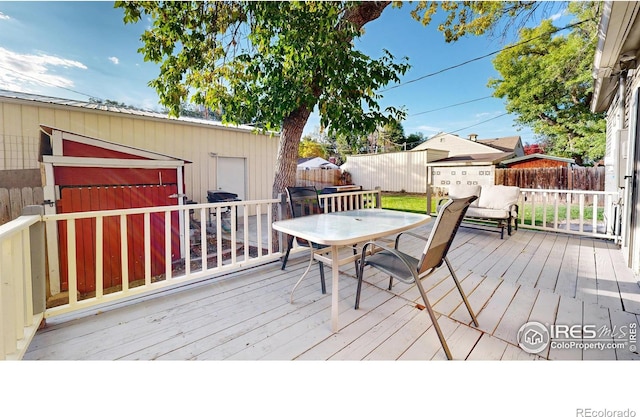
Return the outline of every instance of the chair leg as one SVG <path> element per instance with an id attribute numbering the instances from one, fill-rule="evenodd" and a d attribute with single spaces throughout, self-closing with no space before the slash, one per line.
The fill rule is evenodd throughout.
<path id="1" fill-rule="evenodd" d="M 289 237 L 287 247 L 287 249 L 282 261 L 281 271 L 282 270 L 284 270 L 286 266 L 287 261 L 290 253 L 291 248 L 293 244 L 293 237 Z"/>
<path id="2" fill-rule="evenodd" d="M 319 266 L 320 277 L 321 281 L 321 286 L 322 294 L 326 294 L 326 287 L 324 269 L 324 265 L 322 262 L 318 262 Z"/>
<path id="3" fill-rule="evenodd" d="M 355 305 L 354 309 L 359 309 L 360 295 L 362 286 L 364 267 L 364 263 L 361 263 L 358 268 L 357 273 L 358 282 L 357 286 L 356 295 Z"/>
<path id="4" fill-rule="evenodd" d="M 456 285 L 459 291 L 465 305 L 469 312 L 475 326 L 478 327 L 477 319 L 472 309 L 457 277 L 447 257 L 444 257 L 445 262 Z"/>
<path id="5" fill-rule="evenodd" d="M 434 312 L 429 302 L 425 291 L 419 279 L 416 279 L 416 285 L 418 288 L 426 307 L 428 313 L 430 317 L 439 339 L 447 357 L 450 361 L 452 358 L 452 356 L 441 329 L 438 323 Z"/>

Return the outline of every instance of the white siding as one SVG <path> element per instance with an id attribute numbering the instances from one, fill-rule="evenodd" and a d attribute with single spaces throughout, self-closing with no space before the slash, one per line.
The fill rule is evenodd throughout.
<path id="1" fill-rule="evenodd" d="M 494 185 L 495 181 L 495 166 L 490 165 L 484 166 L 441 166 L 431 167 L 432 173 L 432 186 L 440 188 L 445 188 L 452 184 L 457 185 L 479 185 L 481 186 Z"/>
<path id="2" fill-rule="evenodd" d="M 373 189 L 379 186 L 384 191 L 398 192 L 402 191 L 416 193 L 426 193 L 427 181 L 427 172 L 426 163 L 439 159 L 446 158 L 448 154 L 446 151 L 434 150 L 423 150 L 380 154 L 358 155 L 348 156 L 346 163 L 341 166 L 342 170 L 350 173 L 354 184 L 360 185 L 365 189 Z"/>

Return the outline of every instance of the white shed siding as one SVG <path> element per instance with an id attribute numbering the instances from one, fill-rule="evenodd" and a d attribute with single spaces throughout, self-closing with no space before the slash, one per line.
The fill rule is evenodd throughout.
<path id="1" fill-rule="evenodd" d="M 365 189 L 373 189 L 378 186 L 384 191 L 398 192 L 403 191 L 417 193 L 426 193 L 427 181 L 427 172 L 426 163 L 439 159 L 446 158 L 448 154 L 446 151 L 434 150 L 415 151 L 390 153 L 381 154 L 353 155 L 347 157 L 347 161 L 340 168 L 350 173 L 353 183 L 361 186 Z"/>
<path id="2" fill-rule="evenodd" d="M 456 185 L 479 185 L 483 186 L 490 185 L 494 185 L 495 181 L 495 165 L 485 165 L 479 166 L 476 165 L 472 166 L 439 166 L 429 167 L 432 171 L 432 186 L 445 188 L 452 184 Z"/>
<path id="3" fill-rule="evenodd" d="M 262 199 L 271 198 L 272 183 L 274 177 L 278 137 L 255 133 L 247 129 L 140 116 L 130 114 L 0 97 L 0 170 L 39 168 L 38 153 L 41 124 L 78 134 L 135 147 L 191 161 L 185 168 L 186 192 L 189 198 L 201 202 L 206 202 L 206 190 L 216 189 L 216 157 L 211 155 L 246 158 L 247 164 L 247 199 Z"/>

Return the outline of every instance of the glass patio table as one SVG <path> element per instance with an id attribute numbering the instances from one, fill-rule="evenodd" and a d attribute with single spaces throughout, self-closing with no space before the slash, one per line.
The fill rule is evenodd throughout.
<path id="1" fill-rule="evenodd" d="M 329 246 L 325 249 L 312 250 L 313 258 L 330 266 L 332 270 L 332 276 L 331 327 L 333 332 L 338 332 L 339 274 L 339 267 L 355 260 L 359 255 L 351 255 L 340 258 L 339 251 L 340 247 L 348 246 L 393 235 L 428 223 L 432 219 L 429 215 L 381 209 L 361 209 L 312 215 L 278 221 L 271 224 L 275 230 L 319 244 Z M 291 292 L 293 292 L 308 270 L 307 269 Z"/>

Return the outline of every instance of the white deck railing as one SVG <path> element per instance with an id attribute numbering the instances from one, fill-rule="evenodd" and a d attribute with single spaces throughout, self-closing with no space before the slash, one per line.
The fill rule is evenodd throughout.
<path id="1" fill-rule="evenodd" d="M 276 199 L 73 213 L 68 214 L 23 216 L 0 227 L 0 359 L 21 359 L 33 335 L 44 318 L 156 292 L 166 288 L 213 277 L 276 260 L 282 256 L 282 237 L 273 234 L 272 221 L 282 216 L 286 200 Z M 523 189 L 520 205 L 519 226 L 529 228 L 614 239 L 617 194 L 601 192 Z M 326 211 L 335 211 L 380 207 L 381 193 L 376 190 L 319 195 Z M 65 270 L 65 282 L 56 283 L 60 288 L 58 306 L 45 308 L 43 284 L 34 285 L 34 263 L 44 271 L 44 256 L 33 255 L 43 252 L 45 223 L 47 227 L 49 258 L 49 288 L 55 288 L 51 281 L 61 277 L 61 264 Z M 110 234 L 118 235 L 119 286 L 105 285 L 106 243 Z M 79 269 L 79 254 L 88 246 L 92 252 L 90 273 L 95 289 L 89 292 L 80 291 L 79 282 L 88 272 Z M 142 272 L 140 277 L 132 276 L 129 259 L 130 249 L 136 250 Z M 159 251 L 166 255 L 160 275 L 152 267 L 152 257 Z M 49 236 L 52 231 L 65 230 L 65 239 Z M 64 246 L 65 259 L 59 259 L 59 246 L 52 252 L 51 245 Z M 129 239 L 135 223 L 140 236 Z M 151 232 L 159 225 L 163 225 L 161 234 Z M 175 260 L 165 254 L 180 253 Z"/>
<path id="2" fill-rule="evenodd" d="M 618 202 L 619 196 L 617 192 L 582 191 L 527 189 L 521 189 L 521 198 L 519 204 L 519 227 L 548 231 L 610 239 L 617 239 L 616 220 L 619 211 Z"/>
<path id="3" fill-rule="evenodd" d="M 66 241 L 59 242 L 66 256 L 60 263 L 66 266 L 56 271 L 49 270 L 50 275 L 64 276 L 62 290 L 68 294 L 62 305 L 46 309 L 45 318 L 160 290 L 165 288 L 219 275 L 268 262 L 281 257 L 280 251 L 274 253 L 271 227 L 273 208 L 280 200 L 273 199 L 241 202 L 231 202 L 86 212 L 50 215 L 44 215 L 43 220 L 65 230 Z M 119 285 L 105 285 L 105 238 L 106 222 L 114 222 L 109 226 L 120 246 L 115 261 L 110 268 L 117 268 L 111 273 L 117 276 Z M 77 261 L 79 256 L 95 262 L 88 274 L 95 280 L 95 290 L 87 292 L 79 288 L 79 278 L 83 278 Z M 162 255 L 162 270 L 152 272 L 153 258 Z M 76 231 L 77 227 L 82 227 L 82 240 Z M 90 233 L 87 233 L 86 219 L 90 221 Z M 132 251 L 137 254 L 135 259 L 129 259 Z M 152 222 L 161 232 L 153 231 Z M 136 239 L 131 233 L 142 233 Z M 91 251 L 90 255 L 85 254 L 87 246 Z M 170 256 L 179 251 L 179 256 Z"/>
<path id="4" fill-rule="evenodd" d="M 61 247 L 52 252 L 66 254 L 57 270 L 49 269 L 50 279 L 59 279 L 61 288 L 60 305 L 46 309 L 45 318 L 155 292 L 169 287 L 209 278 L 273 261 L 282 257 L 281 249 L 284 241 L 273 233 L 272 222 L 283 216 L 285 200 L 281 199 L 212 203 L 47 215 L 43 216 L 44 221 L 58 230 L 64 230 L 63 238 L 57 242 Z M 320 195 L 326 211 L 338 211 L 379 206 L 381 192 L 377 190 Z M 119 243 L 117 260 L 118 286 L 105 284 L 106 260 L 105 235 L 109 229 Z M 163 271 L 153 271 L 151 259 L 159 253 L 165 256 Z M 78 281 L 84 279 L 83 274 L 89 275 L 95 289 L 88 291 L 80 288 Z M 86 263 L 87 256 L 92 263 L 90 271 L 82 272 L 77 259 L 84 257 Z M 137 255 L 137 267 L 133 268 L 129 256 L 133 250 Z M 176 253 L 176 242 L 180 244 L 180 256 L 173 259 L 165 254 Z M 136 222 L 138 238 L 120 238 L 131 235 Z M 161 236 L 151 231 L 160 224 Z M 92 254 L 85 254 L 87 246 Z M 274 238 L 278 239 L 278 245 L 274 245 Z M 134 269 L 138 272 L 132 277 Z"/>
<path id="5" fill-rule="evenodd" d="M 31 246 L 30 227 L 40 221 L 40 215 L 22 216 L 0 227 L 0 360 L 21 359 L 25 352 L 43 317 L 42 311 L 34 311 L 34 291 L 32 279 L 31 254 Z M 35 310 L 42 310 L 42 307 L 36 306 Z"/>

